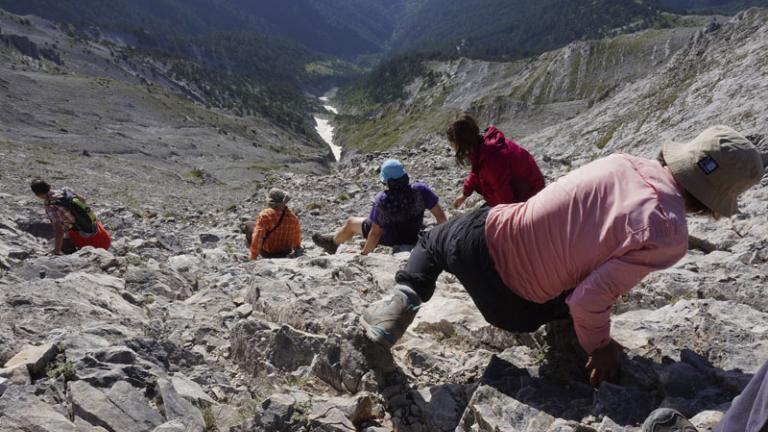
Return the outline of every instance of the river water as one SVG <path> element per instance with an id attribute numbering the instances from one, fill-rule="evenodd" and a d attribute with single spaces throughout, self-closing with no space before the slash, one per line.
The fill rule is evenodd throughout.
<path id="1" fill-rule="evenodd" d="M 334 157 L 337 162 L 340 161 L 342 149 L 340 146 L 334 144 L 333 138 L 334 128 L 331 124 L 331 119 L 326 115 L 316 115 L 314 118 L 317 124 L 316 129 L 321 138 L 326 142 L 332 151 Z M 338 111 L 330 103 L 329 97 L 324 96 L 319 98 L 326 110 L 334 114 L 338 114 Z"/>

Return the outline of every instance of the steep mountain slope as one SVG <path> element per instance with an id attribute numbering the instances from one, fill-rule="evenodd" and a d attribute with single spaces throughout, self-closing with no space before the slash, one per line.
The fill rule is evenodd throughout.
<path id="1" fill-rule="evenodd" d="M 392 41 L 392 47 L 397 50 L 435 50 L 448 54 L 457 54 L 470 57 L 505 58 L 517 59 L 560 47 L 575 40 L 601 37 L 610 31 L 631 25 L 644 28 L 654 24 L 664 23 L 665 19 L 653 5 L 631 0 L 585 2 L 570 0 L 546 0 L 534 2 L 519 0 L 479 0 L 463 1 L 427 0 L 411 6 L 402 16 L 398 30 Z"/>
<path id="2" fill-rule="evenodd" d="M 0 139 L 36 155 L 41 164 L 68 164 L 67 159 L 84 159 L 85 163 L 113 157 L 126 163 L 119 168 L 123 177 L 140 180 L 145 169 L 163 172 L 174 182 L 224 181 L 244 185 L 263 177 L 265 172 L 289 164 L 296 170 L 325 171 L 331 154 L 316 133 L 297 129 L 284 119 L 278 123 L 275 117 L 263 114 L 258 106 L 250 112 L 247 104 L 239 104 L 241 115 L 216 107 L 249 96 L 263 104 L 264 97 L 258 88 L 237 89 L 213 76 L 190 77 L 155 59 L 134 55 L 115 45 L 98 43 L 66 35 L 55 24 L 36 18 L 23 18 L 0 11 L 0 58 L 0 92 L 3 102 L 0 106 Z M 299 114 L 300 126 L 312 121 Z M 268 102 L 276 106 L 285 99 L 274 98 Z"/>
<path id="3" fill-rule="evenodd" d="M 442 133 L 448 119 L 461 110 L 475 111 L 483 122 L 497 124 L 537 152 L 569 159 L 591 153 L 598 155 L 619 150 L 650 151 L 663 139 L 687 136 L 712 123 L 727 123 L 749 134 L 762 134 L 761 125 L 766 124 L 765 109 L 768 56 L 764 41 L 767 11 L 762 8 L 741 13 L 724 24 L 712 23 L 701 29 L 654 30 L 598 42 L 578 43 L 530 60 L 511 63 L 494 63 L 465 60 L 429 63 L 430 73 L 413 81 L 406 87 L 408 98 L 392 104 L 378 105 L 351 103 L 345 108 L 349 115 L 340 118 L 340 140 L 352 147 L 372 148 L 412 143 L 431 133 Z"/>
<path id="4" fill-rule="evenodd" d="M 736 13 L 737 11 L 757 6 L 764 7 L 768 6 L 768 1 L 764 0 L 659 0 L 659 4 L 664 7 L 677 11 L 697 11 L 723 13 Z"/>
<path id="5" fill-rule="evenodd" d="M 463 59 L 448 62 L 428 61 L 416 57 L 385 65 L 384 71 L 410 72 L 395 81 L 390 73 L 342 90 L 339 99 L 344 105 L 344 116 L 339 117 L 339 141 L 350 147 L 371 149 L 412 142 L 429 133 L 442 133 L 449 118 L 462 110 L 469 110 L 478 114 L 482 121 L 513 126 L 509 132 L 514 136 L 521 137 L 576 116 L 613 95 L 627 84 L 663 67 L 708 18 L 683 22 L 689 27 L 644 31 L 603 40 L 574 43 L 562 49 L 546 53 L 539 57 L 511 62 L 492 62 Z M 383 91 L 386 97 L 378 97 Z"/>
<path id="6" fill-rule="evenodd" d="M 765 46 L 768 29 L 768 9 L 752 9 L 738 15 L 723 25 L 711 25 L 695 34 L 691 40 L 664 68 L 625 87 L 618 93 L 568 121 L 546 127 L 528 136 L 528 143 L 548 152 L 565 155 L 585 152 L 590 147 L 600 153 L 630 151 L 651 154 L 661 140 L 689 137 L 701 128 L 714 124 L 728 124 L 746 134 L 765 134 L 764 128 L 768 121 L 766 106 L 768 87 L 765 77 L 768 73 L 768 51 Z"/>

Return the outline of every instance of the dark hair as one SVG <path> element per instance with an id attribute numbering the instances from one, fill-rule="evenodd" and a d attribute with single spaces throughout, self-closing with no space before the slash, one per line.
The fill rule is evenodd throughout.
<path id="1" fill-rule="evenodd" d="M 708 215 L 716 216 L 715 212 L 708 207 L 698 199 L 695 197 L 683 187 L 682 191 L 682 195 L 685 201 L 686 211 Z M 657 157 L 657 161 L 666 168 L 667 164 L 662 151 L 660 151 Z"/>
<path id="2" fill-rule="evenodd" d="M 410 180 L 408 174 L 406 174 L 401 177 L 396 179 L 391 179 L 387 180 L 386 185 L 389 190 L 395 190 L 402 189 L 406 187 L 410 184 Z"/>
<path id="3" fill-rule="evenodd" d="M 48 183 L 41 179 L 34 179 L 31 184 L 31 189 L 35 195 L 49 194 L 51 187 Z"/>
<path id="4" fill-rule="evenodd" d="M 467 113 L 463 113 L 454 121 L 449 126 L 447 132 L 448 140 L 456 146 L 455 156 L 457 165 L 464 166 L 468 160 L 470 154 L 476 151 L 480 144 L 480 130 L 476 120 L 473 116 Z"/>

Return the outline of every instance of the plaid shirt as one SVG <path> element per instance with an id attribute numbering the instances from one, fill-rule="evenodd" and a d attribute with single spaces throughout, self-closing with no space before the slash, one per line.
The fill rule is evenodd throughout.
<path id="1" fill-rule="evenodd" d="M 286 213 L 279 227 L 275 228 L 279 221 L 283 210 L 277 210 L 272 208 L 268 208 L 260 212 L 256 220 L 250 249 L 251 253 L 251 260 L 256 260 L 262 250 L 267 253 L 278 253 L 289 252 L 300 248 L 301 244 L 301 236 L 300 223 L 296 215 L 288 208 L 286 208 Z M 270 235 L 266 242 L 262 242 L 268 231 L 275 229 Z"/>
<path id="2" fill-rule="evenodd" d="M 59 205 L 53 204 L 50 202 L 63 198 L 64 194 L 62 190 L 51 190 L 48 194 L 48 199 L 44 205 L 46 213 L 52 224 L 61 226 L 65 231 L 69 231 L 75 227 L 75 216 L 67 209 Z"/>

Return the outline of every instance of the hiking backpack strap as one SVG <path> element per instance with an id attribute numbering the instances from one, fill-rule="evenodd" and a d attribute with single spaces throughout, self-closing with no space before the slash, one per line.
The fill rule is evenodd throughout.
<path id="1" fill-rule="evenodd" d="M 288 209 L 287 207 L 284 207 L 280 217 L 277 223 L 271 230 L 267 230 L 267 231 L 263 238 L 262 242 L 265 243 L 271 235 L 282 223 Z"/>
<path id="2" fill-rule="evenodd" d="M 59 206 L 68 210 L 74 218 L 74 224 L 76 229 L 82 233 L 90 235 L 97 232 L 96 218 L 95 214 L 83 198 L 68 190 L 64 190 L 63 197 L 52 200 L 48 200 L 47 204 Z"/>

